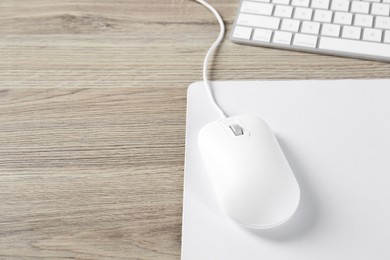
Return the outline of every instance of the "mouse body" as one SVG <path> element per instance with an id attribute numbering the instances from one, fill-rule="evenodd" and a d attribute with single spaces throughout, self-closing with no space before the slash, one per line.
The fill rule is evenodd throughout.
<path id="1" fill-rule="evenodd" d="M 199 147 L 205 166 L 209 174 L 218 199 L 220 204 L 227 214 L 234 220 L 245 227 L 259 229 L 265 229 L 275 227 L 285 222 L 293 216 L 298 207 L 300 199 L 300 190 L 299 185 L 272 131 L 265 121 L 257 117 L 248 115 L 235 116 L 212 122 L 204 126 L 199 133 L 198 139 Z"/>

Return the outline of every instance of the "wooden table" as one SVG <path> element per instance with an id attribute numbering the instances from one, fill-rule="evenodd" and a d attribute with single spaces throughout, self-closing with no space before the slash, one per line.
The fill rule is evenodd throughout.
<path id="1" fill-rule="evenodd" d="M 0 259 L 180 259 L 186 96 L 186 88 L 190 83 L 200 80 L 204 54 L 217 35 L 218 26 L 213 16 L 204 8 L 193 1 L 165 0 L 108 0 L 104 1 L 82 0 L 1 0 L 0 6 Z M 302 79 L 381 78 L 390 77 L 390 64 L 231 44 L 227 36 L 211 68 L 211 78 L 217 80 L 262 79 Z M 214 0 L 213 4 L 222 14 L 230 31 L 239 0 Z"/>

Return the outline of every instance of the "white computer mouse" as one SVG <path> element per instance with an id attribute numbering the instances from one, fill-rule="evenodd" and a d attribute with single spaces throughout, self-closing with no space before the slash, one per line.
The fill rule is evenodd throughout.
<path id="1" fill-rule="evenodd" d="M 232 219 L 246 227 L 260 229 L 265 229 L 275 227 L 285 222 L 293 216 L 299 204 L 300 198 L 300 190 L 299 185 L 279 145 L 275 136 L 265 121 L 255 116 L 244 115 L 235 116 L 209 123 L 201 129 L 198 140 L 201 154 L 206 168 L 210 176 L 217 196 L 221 206 Z"/>

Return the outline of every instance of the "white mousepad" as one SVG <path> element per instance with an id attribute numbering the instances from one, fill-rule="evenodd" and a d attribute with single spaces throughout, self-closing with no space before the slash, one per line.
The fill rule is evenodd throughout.
<path id="1" fill-rule="evenodd" d="M 247 114 L 255 115 L 265 120 L 273 130 L 299 182 L 301 189 L 301 202 L 297 212 L 291 220 L 279 227 L 267 230 L 250 230 L 241 227 L 224 215 L 217 202 L 211 183 L 202 163 L 197 144 L 197 135 L 202 126 L 219 118 L 217 112 L 210 102 L 202 82 L 193 83 L 188 90 L 185 172 L 182 239 L 182 260 L 357 260 L 390 260 L 390 80 L 341 80 L 337 81 L 250 81 L 212 82 L 217 101 L 229 116 Z"/>

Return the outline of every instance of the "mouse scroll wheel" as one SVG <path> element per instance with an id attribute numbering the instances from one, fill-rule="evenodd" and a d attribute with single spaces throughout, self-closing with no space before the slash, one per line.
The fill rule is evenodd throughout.
<path id="1" fill-rule="evenodd" d="M 237 124 L 232 124 L 234 125 L 230 125 L 229 128 L 231 129 L 235 136 L 240 136 L 244 134 L 243 128 L 241 127 Z"/>

